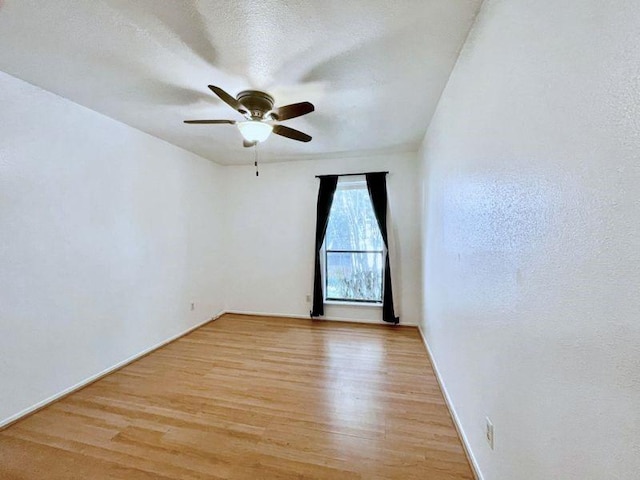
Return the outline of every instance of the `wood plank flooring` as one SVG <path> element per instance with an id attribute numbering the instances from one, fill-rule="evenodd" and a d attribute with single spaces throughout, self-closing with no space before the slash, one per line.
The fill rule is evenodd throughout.
<path id="1" fill-rule="evenodd" d="M 0 478 L 4 480 L 41 479 L 253 479 L 419 479 L 442 480 L 474 479 L 416 329 L 277 318 L 227 315 L 201 328 L 0 432 Z"/>

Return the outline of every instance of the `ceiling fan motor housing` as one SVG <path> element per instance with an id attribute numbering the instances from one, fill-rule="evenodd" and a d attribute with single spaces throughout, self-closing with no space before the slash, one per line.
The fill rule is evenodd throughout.
<path id="1" fill-rule="evenodd" d="M 246 90 L 241 92 L 237 95 L 237 99 L 249 112 L 252 118 L 258 120 L 262 120 L 266 114 L 268 112 L 272 110 L 274 105 L 274 98 L 265 92 L 254 90 Z"/>

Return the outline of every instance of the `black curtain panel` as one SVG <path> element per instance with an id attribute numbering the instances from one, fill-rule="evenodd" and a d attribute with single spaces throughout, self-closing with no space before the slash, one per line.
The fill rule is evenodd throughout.
<path id="1" fill-rule="evenodd" d="M 321 249 L 323 244 L 327 228 L 330 211 L 337 185 L 338 179 L 337 175 L 320 177 L 320 183 L 317 202 L 317 214 L 315 240 L 315 265 L 314 276 L 313 299 L 313 305 L 310 313 L 311 317 L 316 317 L 324 315 L 324 299 L 322 285 L 322 276 L 320 258 Z"/>
<path id="2" fill-rule="evenodd" d="M 379 173 L 366 173 L 367 186 L 370 197 L 383 240 L 386 248 L 383 296 L 383 321 L 396 324 L 399 323 L 399 317 L 395 316 L 393 301 L 391 274 L 388 251 L 389 245 L 387 227 L 387 208 L 388 204 L 386 184 L 386 173 L 383 172 Z"/>

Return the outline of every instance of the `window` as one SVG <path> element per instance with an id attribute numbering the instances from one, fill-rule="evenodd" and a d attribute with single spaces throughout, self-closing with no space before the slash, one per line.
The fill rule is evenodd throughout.
<path id="1" fill-rule="evenodd" d="M 341 181 L 336 190 L 330 212 L 324 247 L 325 300 L 334 301 L 382 303 L 384 254 L 384 245 L 373 209 L 365 181 L 361 180 Z"/>

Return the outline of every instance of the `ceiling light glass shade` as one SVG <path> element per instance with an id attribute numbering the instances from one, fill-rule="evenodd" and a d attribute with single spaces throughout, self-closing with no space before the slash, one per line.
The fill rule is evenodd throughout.
<path id="1" fill-rule="evenodd" d="M 259 121 L 247 121 L 243 122 L 239 122 L 237 125 L 243 138 L 248 142 L 262 142 L 268 138 L 273 128 L 270 124 Z"/>

